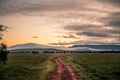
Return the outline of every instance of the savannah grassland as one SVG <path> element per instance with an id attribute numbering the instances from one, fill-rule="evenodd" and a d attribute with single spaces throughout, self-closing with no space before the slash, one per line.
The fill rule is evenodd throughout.
<path id="1" fill-rule="evenodd" d="M 0 64 L 0 80 L 46 80 L 50 72 L 56 71 L 55 70 L 55 66 L 56 66 L 53 61 L 55 57 L 61 57 L 62 60 L 69 65 L 74 69 L 78 76 L 80 76 L 86 80 L 120 80 L 120 54 L 9 54 L 8 57 L 8 61 L 6 65 Z"/>
<path id="2" fill-rule="evenodd" d="M 6 65 L 1 65 L 0 63 L 0 80 L 45 80 L 49 72 L 53 72 L 51 71 L 54 70 L 54 62 L 53 64 L 51 60 L 53 60 L 53 56 L 49 54 L 9 54 L 8 57 L 8 61 Z"/>
<path id="3" fill-rule="evenodd" d="M 77 55 L 73 54 L 62 57 L 62 59 L 74 69 L 78 74 L 79 75 L 86 80 L 120 80 L 120 54 L 109 54 L 105 53 L 107 54 L 75 54 Z"/>

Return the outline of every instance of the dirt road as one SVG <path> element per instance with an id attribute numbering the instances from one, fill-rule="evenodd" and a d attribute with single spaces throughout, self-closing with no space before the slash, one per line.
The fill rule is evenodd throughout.
<path id="1" fill-rule="evenodd" d="M 55 58 L 54 62 L 55 62 L 57 66 L 56 67 L 56 72 L 52 73 L 49 78 L 48 80 L 84 80 L 82 79 L 78 76 L 76 74 L 71 67 L 66 64 L 58 57 L 59 58 Z"/>

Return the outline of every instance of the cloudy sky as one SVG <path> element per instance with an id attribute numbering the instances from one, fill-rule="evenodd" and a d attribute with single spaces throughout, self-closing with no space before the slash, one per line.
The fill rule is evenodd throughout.
<path id="1" fill-rule="evenodd" d="M 0 0 L 0 24 L 2 24 L 10 27 L 9 31 L 5 33 L 3 42 L 4 41 L 6 44 L 11 45 L 25 43 L 31 42 L 48 45 L 65 46 L 67 46 L 75 44 L 120 44 L 120 0 Z"/>

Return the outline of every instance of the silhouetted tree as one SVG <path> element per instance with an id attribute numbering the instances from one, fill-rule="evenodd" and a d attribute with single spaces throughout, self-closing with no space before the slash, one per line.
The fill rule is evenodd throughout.
<path id="1" fill-rule="evenodd" d="M 8 51 L 7 50 L 6 48 L 8 47 L 4 44 L 1 44 L 0 47 L 0 61 L 4 63 L 5 64 L 6 64 Z"/>
<path id="2" fill-rule="evenodd" d="M 0 42 L 0 60 L 2 62 L 5 64 L 7 60 L 7 55 L 8 51 L 7 50 L 7 46 L 4 44 Z M 7 30 L 5 29 L 9 28 L 3 25 L 0 25 L 0 41 L 2 40 L 3 32 Z"/>

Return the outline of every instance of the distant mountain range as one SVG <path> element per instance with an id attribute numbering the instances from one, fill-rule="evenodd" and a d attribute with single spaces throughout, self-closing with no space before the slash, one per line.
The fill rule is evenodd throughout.
<path id="1" fill-rule="evenodd" d="M 26 43 L 24 44 L 19 44 L 11 46 L 8 47 L 8 50 L 12 50 L 21 49 L 30 49 L 43 48 L 52 48 L 49 46 L 44 45 L 33 43 Z"/>
<path id="2" fill-rule="evenodd" d="M 8 50 L 11 51 L 47 51 L 52 50 L 53 51 L 60 50 L 56 48 L 55 47 L 43 45 L 34 43 L 26 43 L 24 44 L 19 44 L 11 46 L 8 47 Z"/>
<path id="3" fill-rule="evenodd" d="M 85 50 L 98 51 L 114 51 L 112 50 L 116 51 L 120 51 L 120 45 L 74 45 L 68 48 L 76 48 L 74 49 L 78 50 L 82 49 L 80 50 L 85 49 L 83 50 L 87 49 Z"/>
<path id="4" fill-rule="evenodd" d="M 39 51 L 37 50 L 42 51 L 40 50 L 44 51 L 46 50 L 49 51 L 47 50 L 58 51 L 62 50 L 73 51 L 114 51 L 112 50 L 116 51 L 120 51 L 120 45 L 74 45 L 68 48 L 62 48 L 53 46 L 49 46 L 33 43 L 27 43 L 23 44 L 19 44 L 11 46 L 8 47 L 8 50 L 11 51 L 20 51 L 29 50 L 30 51 L 35 50 Z"/>

